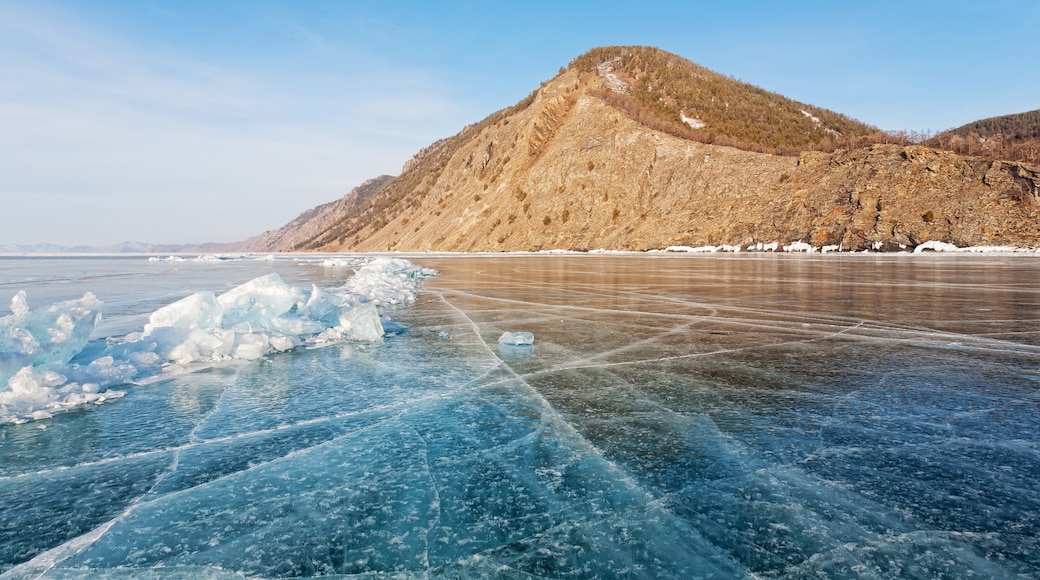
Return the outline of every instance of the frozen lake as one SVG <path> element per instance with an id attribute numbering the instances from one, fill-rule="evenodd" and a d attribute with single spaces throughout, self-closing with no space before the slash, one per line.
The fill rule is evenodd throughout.
<path id="1" fill-rule="evenodd" d="M 167 364 L 135 385 L 111 385 L 125 395 L 34 420 L 0 424 L 0 575 L 6 577 L 277 577 L 330 575 L 417 577 L 600 578 L 1037 577 L 1040 569 L 1040 261 L 1033 257 L 901 255 L 746 255 L 410 256 L 412 263 L 439 271 L 409 306 L 379 306 L 387 336 L 380 340 L 302 341 L 290 350 L 213 364 Z M 0 316 L 14 316 L 5 302 L 24 289 L 32 309 L 94 293 L 103 304 L 103 317 L 77 364 L 145 329 L 152 313 L 195 292 L 225 293 L 273 272 L 310 305 L 320 289 L 332 297 L 366 260 L 323 267 L 321 257 L 279 256 L 273 260 L 150 262 L 143 258 L 0 258 Z M 505 332 L 534 334 L 533 345 L 498 344 Z"/>

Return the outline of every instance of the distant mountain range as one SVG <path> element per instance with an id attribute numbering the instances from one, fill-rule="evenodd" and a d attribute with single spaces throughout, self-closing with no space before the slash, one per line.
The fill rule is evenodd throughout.
<path id="1" fill-rule="evenodd" d="M 675 246 L 752 246 L 791 242 L 848 249 L 907 248 L 938 241 L 964 246 L 991 245 L 1040 246 L 1040 168 L 1028 161 L 1039 118 L 1031 113 L 927 137 L 887 133 L 832 111 L 795 101 L 705 69 L 676 55 L 652 47 L 604 47 L 581 55 L 522 101 L 425 148 L 405 165 L 400 176 L 376 178 L 339 200 L 309 210 L 279 230 L 267 232 L 245 244 L 249 249 L 267 251 L 504 251 L 558 249 L 642 250 Z"/>
<path id="2" fill-rule="evenodd" d="M 65 246 L 50 244 L 19 245 L 11 244 L 0 244 L 0 254 L 14 255 L 29 254 L 160 254 L 195 253 L 203 254 L 247 251 L 254 238 L 241 242 L 225 243 L 184 244 L 152 244 L 135 241 L 128 241 L 109 246 Z"/>

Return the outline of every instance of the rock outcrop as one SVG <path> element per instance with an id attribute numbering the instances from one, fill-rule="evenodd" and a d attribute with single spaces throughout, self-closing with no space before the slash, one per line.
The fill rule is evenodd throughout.
<path id="1" fill-rule="evenodd" d="M 803 241 L 816 246 L 840 245 L 847 249 L 911 246 L 934 240 L 960 245 L 1040 245 L 1040 169 L 1020 163 L 983 160 L 920 146 L 877 145 L 838 151 L 776 155 L 699 142 L 650 128 L 603 98 L 604 86 L 618 81 L 599 70 L 570 67 L 546 83 L 524 101 L 427 148 L 407 165 L 401 176 L 367 186 L 368 195 L 353 195 L 307 212 L 277 232 L 267 232 L 254 250 L 394 251 L 501 251 L 599 248 L 641 250 L 678 245 L 689 246 Z"/>

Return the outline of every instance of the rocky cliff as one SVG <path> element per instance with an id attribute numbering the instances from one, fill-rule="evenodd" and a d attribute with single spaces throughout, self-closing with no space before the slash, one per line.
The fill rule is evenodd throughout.
<path id="1" fill-rule="evenodd" d="M 641 109 L 623 106 L 633 91 L 656 90 L 650 84 L 633 87 L 651 75 L 645 67 L 632 69 L 608 54 L 591 63 L 581 58 L 520 103 L 427 148 L 408 164 L 400 176 L 370 185 L 367 193 L 313 209 L 279 231 L 266 233 L 257 250 L 396 251 L 497 251 L 606 248 L 640 250 L 664 247 L 804 241 L 817 246 L 840 244 L 846 249 L 917 244 L 934 239 L 959 245 L 1040 245 L 1040 168 L 1020 163 L 983 160 L 920 146 L 874 145 L 853 148 L 852 132 L 862 139 L 871 128 L 758 89 L 759 111 L 787 111 L 778 121 L 792 136 L 800 130 L 812 135 L 805 148 L 830 138 L 851 146 L 829 153 L 810 151 L 792 154 L 792 144 L 772 136 L 768 150 L 785 149 L 785 155 L 756 152 L 755 142 L 741 150 L 718 142 L 746 144 L 754 131 L 713 133 L 712 117 L 680 98 L 685 92 L 662 93 L 656 118 L 644 94 Z M 729 108 L 746 106 L 730 97 Z M 738 120 L 766 113 L 732 117 Z"/>

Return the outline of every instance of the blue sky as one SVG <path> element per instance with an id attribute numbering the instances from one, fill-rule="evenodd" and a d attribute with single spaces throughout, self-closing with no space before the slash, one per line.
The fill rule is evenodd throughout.
<path id="1" fill-rule="evenodd" d="M 982 118 L 1040 108 L 1035 22 L 1040 22 L 1040 2 L 1030 1 L 720 2 L 511 2 L 247 1 L 81 0 L 64 2 L 0 0 L 0 243 L 111 244 L 130 239 L 157 243 L 231 241 L 279 227 L 306 209 L 337 198 L 367 178 L 397 171 L 415 151 L 523 98 L 572 59 L 596 45 L 656 45 L 719 72 L 808 103 L 834 110 L 887 130 L 942 130 Z"/>

